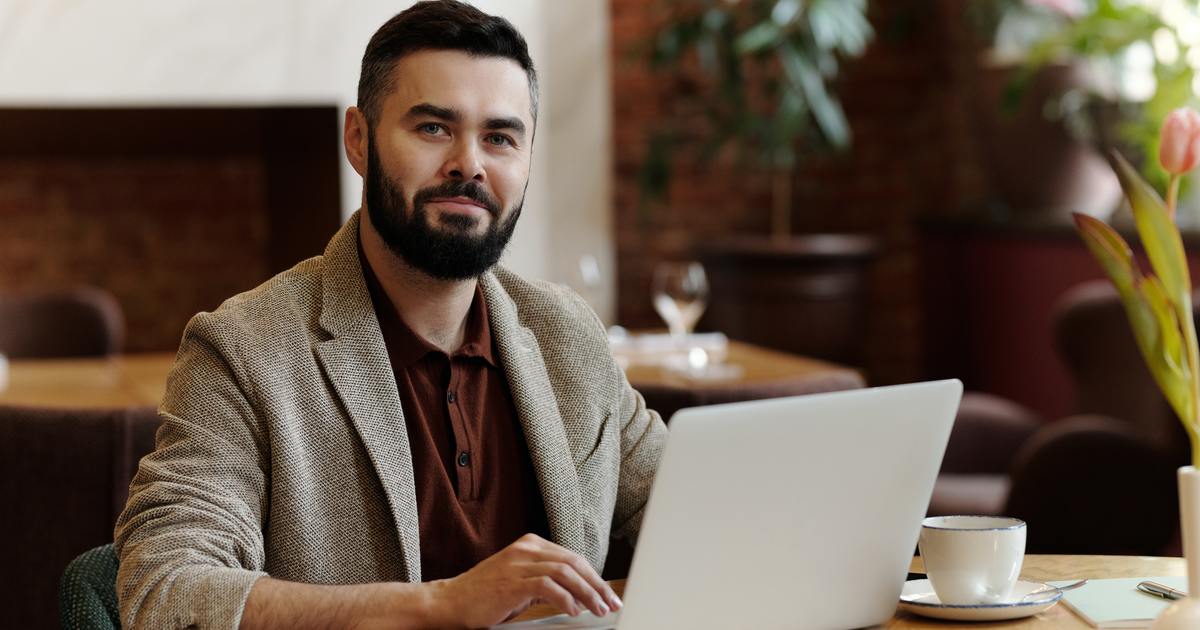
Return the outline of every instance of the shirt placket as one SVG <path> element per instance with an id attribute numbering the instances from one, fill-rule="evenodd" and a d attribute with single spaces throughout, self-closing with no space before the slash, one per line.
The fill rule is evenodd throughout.
<path id="1" fill-rule="evenodd" d="M 459 393 L 463 369 L 451 358 L 450 365 L 450 378 L 446 393 L 446 405 L 455 442 L 454 468 L 456 475 L 456 490 L 459 501 L 475 500 L 477 485 L 475 472 L 478 468 L 477 455 L 475 451 L 473 438 L 467 424 L 463 407 L 464 403 Z"/>

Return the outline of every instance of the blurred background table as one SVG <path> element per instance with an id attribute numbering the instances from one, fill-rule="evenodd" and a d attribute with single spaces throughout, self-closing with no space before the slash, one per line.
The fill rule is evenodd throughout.
<path id="1" fill-rule="evenodd" d="M 695 373 L 670 367 L 659 361 L 637 360 L 636 356 L 625 365 L 625 372 L 632 386 L 644 396 L 648 407 L 657 411 L 666 419 L 681 408 L 714 404 L 818 393 L 860 388 L 866 385 L 863 376 L 856 369 L 825 361 L 769 349 L 743 342 L 729 340 L 713 373 L 703 371 Z"/>
<path id="2" fill-rule="evenodd" d="M 626 370 L 630 383 L 646 397 L 648 405 L 666 417 L 681 407 L 831 391 L 862 387 L 862 375 L 850 368 L 730 340 L 723 364 L 735 368 L 729 377 L 712 378 L 691 376 L 658 364 L 632 363 Z M 107 357 L 58 359 L 15 359 L 10 362 L 8 386 L 0 391 L 0 403 L 48 407 L 107 408 L 158 405 L 165 390 L 166 379 L 174 360 L 174 353 L 117 354 Z"/>
<path id="3" fill-rule="evenodd" d="M 165 391 L 166 379 L 175 357 L 175 353 L 148 353 L 144 354 L 124 354 L 101 357 L 54 359 L 14 359 L 10 361 L 7 386 L 0 391 L 0 404 L 47 407 L 102 408 L 157 406 Z"/>

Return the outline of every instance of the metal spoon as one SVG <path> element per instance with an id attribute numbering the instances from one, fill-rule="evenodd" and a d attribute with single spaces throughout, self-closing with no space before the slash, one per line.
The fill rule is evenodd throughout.
<path id="1" fill-rule="evenodd" d="M 1059 593 L 1078 588 L 1086 584 L 1089 580 L 1085 578 L 1069 584 L 1061 586 L 1056 586 L 1050 585 L 1046 588 L 1031 592 L 1027 594 L 1021 599 L 1022 603 L 1031 599 L 1037 600 L 1039 595 L 1043 595 L 1047 593 Z"/>

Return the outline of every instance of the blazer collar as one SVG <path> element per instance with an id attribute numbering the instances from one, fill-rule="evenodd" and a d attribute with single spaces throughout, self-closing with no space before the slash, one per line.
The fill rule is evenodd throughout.
<path id="1" fill-rule="evenodd" d="M 487 272 L 479 281 L 487 304 L 493 336 L 525 436 L 546 509 L 551 533 L 555 542 L 586 557 L 588 550 L 583 514 L 583 504 L 578 475 L 557 401 L 538 341 L 532 331 L 522 325 L 516 305 L 494 272 Z"/>
<path id="2" fill-rule="evenodd" d="M 399 535 L 405 581 L 420 582 L 421 571 L 418 514 L 411 452 L 398 393 L 386 348 L 363 276 L 358 253 L 359 215 L 356 211 L 333 238 L 325 250 L 322 281 L 323 301 L 319 323 L 332 337 L 316 345 L 316 354 L 322 367 L 352 419 L 383 488 Z"/>

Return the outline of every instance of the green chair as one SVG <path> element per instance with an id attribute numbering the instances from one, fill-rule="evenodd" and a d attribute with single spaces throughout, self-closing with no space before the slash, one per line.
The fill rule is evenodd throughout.
<path id="1" fill-rule="evenodd" d="M 115 585 L 119 562 L 112 543 L 87 551 L 75 558 L 66 568 L 61 580 L 59 592 L 59 609 L 62 628 L 69 630 L 118 630 L 121 626 Z"/>

